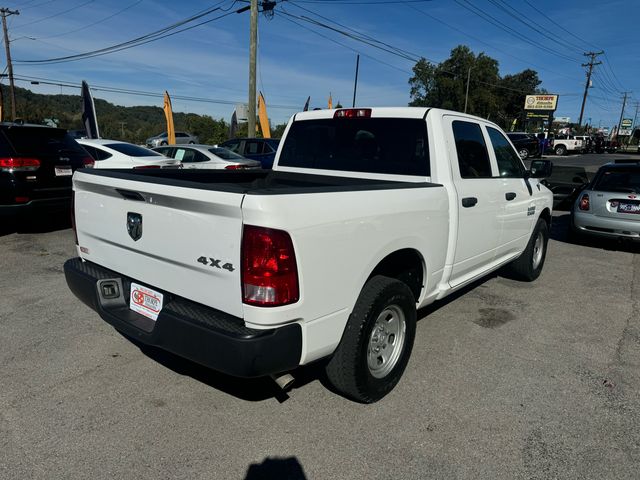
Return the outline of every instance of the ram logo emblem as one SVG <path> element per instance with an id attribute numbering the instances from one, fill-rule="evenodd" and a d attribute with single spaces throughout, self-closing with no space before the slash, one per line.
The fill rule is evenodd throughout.
<path id="1" fill-rule="evenodd" d="M 130 237 L 135 241 L 139 240 L 141 238 L 143 230 L 142 227 L 142 215 L 138 213 L 132 212 L 127 212 L 127 230 Z"/>

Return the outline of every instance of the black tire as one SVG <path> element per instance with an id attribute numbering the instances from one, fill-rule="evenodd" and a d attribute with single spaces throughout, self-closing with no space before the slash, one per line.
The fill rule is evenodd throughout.
<path id="1" fill-rule="evenodd" d="M 559 145 L 555 147 L 554 151 L 557 156 L 562 156 L 566 154 L 567 152 L 567 150 L 565 146 L 563 145 Z"/>
<path id="2" fill-rule="evenodd" d="M 414 341 L 416 328 L 416 306 L 414 296 L 407 285 L 397 280 L 382 276 L 375 276 L 366 283 L 347 322 L 341 341 L 326 368 L 326 374 L 329 381 L 337 391 L 354 400 L 364 403 L 372 403 L 381 399 L 393 389 L 400 379 L 407 365 Z M 398 324 L 403 325 L 399 319 L 402 315 L 404 322 L 404 329 L 397 329 L 394 336 L 384 326 L 386 321 L 390 326 L 394 315 L 398 316 Z M 388 361 L 382 362 L 387 346 L 392 348 L 386 352 L 390 357 Z M 369 361 L 374 361 L 377 365 L 372 369 Z M 376 358 L 373 346 L 380 355 Z M 375 332 L 381 332 L 378 337 Z"/>
<path id="3" fill-rule="evenodd" d="M 519 155 L 522 160 L 526 160 L 530 155 L 529 150 L 526 148 L 520 148 L 518 151 Z"/>
<path id="4" fill-rule="evenodd" d="M 549 233 L 549 228 L 547 222 L 543 219 L 539 217 L 530 239 L 523 253 L 518 258 L 508 265 L 508 270 L 515 278 L 525 281 L 533 281 L 538 278 L 542 270 L 546 256 Z"/>
<path id="5" fill-rule="evenodd" d="M 189 141 L 188 143 L 193 145 L 194 144 L 196 143 L 193 141 Z"/>
<path id="6" fill-rule="evenodd" d="M 160 145 L 163 146 L 165 146 L 169 144 L 165 141 L 162 141 Z"/>

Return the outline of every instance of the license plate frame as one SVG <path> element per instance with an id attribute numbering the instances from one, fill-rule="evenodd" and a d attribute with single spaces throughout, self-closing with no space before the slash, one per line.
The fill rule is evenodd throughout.
<path id="1" fill-rule="evenodd" d="M 55 176 L 71 176 L 73 173 L 71 167 L 57 166 L 54 169 Z"/>
<path id="2" fill-rule="evenodd" d="M 636 214 L 640 214 L 640 203 L 620 202 L 619 203 L 617 208 L 617 212 L 619 213 Z"/>
<path id="3" fill-rule="evenodd" d="M 164 301 L 164 297 L 162 293 L 132 281 L 129 294 L 129 306 L 131 310 L 144 316 L 154 321 L 156 321 L 162 309 Z"/>

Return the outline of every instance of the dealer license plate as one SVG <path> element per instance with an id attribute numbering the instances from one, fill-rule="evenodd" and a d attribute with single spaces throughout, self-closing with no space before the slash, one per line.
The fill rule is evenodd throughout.
<path id="1" fill-rule="evenodd" d="M 640 214 L 640 204 L 630 203 L 622 203 L 622 202 L 618 204 L 617 212 L 622 213 L 631 213 Z"/>
<path id="2" fill-rule="evenodd" d="M 155 321 L 158 317 L 163 305 L 163 294 L 152 289 L 132 282 L 131 284 L 130 297 L 130 309 Z"/>
<path id="3" fill-rule="evenodd" d="M 58 176 L 71 176 L 73 172 L 72 171 L 71 167 L 55 167 L 55 175 Z"/>

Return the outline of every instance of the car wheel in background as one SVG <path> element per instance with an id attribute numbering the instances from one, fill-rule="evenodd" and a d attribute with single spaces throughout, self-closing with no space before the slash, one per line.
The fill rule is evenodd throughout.
<path id="1" fill-rule="evenodd" d="M 327 378 L 336 390 L 350 398 L 363 403 L 372 403 L 382 398 L 392 390 L 401 378 L 409 359 L 414 341 L 416 328 L 416 306 L 413 294 L 405 283 L 385 276 L 375 276 L 366 283 L 349 318 L 339 345 L 326 367 Z"/>
<path id="2" fill-rule="evenodd" d="M 529 156 L 529 152 L 527 148 L 520 148 L 518 152 L 522 160 L 526 160 Z"/>
<path id="3" fill-rule="evenodd" d="M 191 144 L 195 144 L 195 142 L 194 141 L 190 141 L 187 143 Z"/>
<path id="4" fill-rule="evenodd" d="M 557 145 L 554 150 L 556 155 L 561 156 L 565 155 L 567 152 L 567 150 L 565 146 L 563 145 Z"/>
<path id="5" fill-rule="evenodd" d="M 165 146 L 169 144 L 166 142 L 166 141 L 162 141 L 160 144 L 160 146 Z"/>

